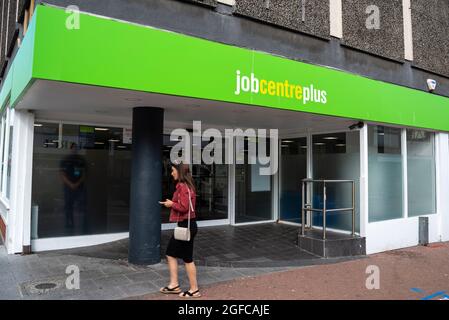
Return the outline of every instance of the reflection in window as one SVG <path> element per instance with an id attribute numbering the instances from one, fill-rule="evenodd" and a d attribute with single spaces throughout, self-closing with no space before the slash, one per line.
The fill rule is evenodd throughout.
<path id="1" fill-rule="evenodd" d="M 403 215 L 403 184 L 401 146 L 401 129 L 379 126 L 369 126 L 368 131 L 368 144 L 369 190 L 369 221 L 371 222 L 401 218 Z"/>
<path id="2" fill-rule="evenodd" d="M 415 216 L 436 213 L 436 179 L 435 156 L 434 133 L 418 130 L 407 130 L 407 152 L 408 192 L 408 216 Z"/>
<path id="3" fill-rule="evenodd" d="M 33 234 L 34 238 L 40 238 L 122 232 L 128 231 L 131 151 L 130 141 L 123 141 L 123 128 L 105 128 L 77 125 L 62 125 L 62 136 L 59 135 L 59 124 L 40 123 L 35 126 L 32 199 L 33 211 L 32 220 L 37 221 L 37 229 Z"/>

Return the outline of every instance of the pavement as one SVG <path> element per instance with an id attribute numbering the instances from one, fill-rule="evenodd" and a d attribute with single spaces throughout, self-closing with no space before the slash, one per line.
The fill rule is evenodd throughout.
<path id="1" fill-rule="evenodd" d="M 295 244 L 298 231 L 296 227 L 274 224 L 233 227 L 227 226 L 201 228 L 195 243 L 195 261 L 197 265 L 199 284 L 205 299 L 376 299 L 380 298 L 403 299 L 423 297 L 449 289 L 449 243 L 399 250 L 366 257 L 323 259 L 301 251 Z M 40 253 L 29 255 L 8 255 L 4 246 L 0 246 L 0 300 L 104 300 L 127 299 L 177 299 L 173 296 L 161 296 L 158 289 L 168 284 L 169 274 L 164 258 L 159 264 L 148 266 L 138 266 L 127 263 L 128 245 L 127 239 L 115 242 L 91 247 Z M 367 276 L 365 268 L 369 265 L 377 265 L 380 269 L 381 290 L 366 290 L 365 285 Z M 67 285 L 73 277 L 73 268 L 79 269 L 80 289 L 71 289 Z M 180 286 L 187 289 L 188 282 L 184 267 L 180 264 Z M 172 231 L 165 231 L 162 235 L 162 246 L 164 249 Z"/>
<path id="2" fill-rule="evenodd" d="M 125 299 L 158 292 L 160 287 L 166 286 L 169 281 L 168 269 L 164 258 L 159 264 L 148 266 L 139 266 L 128 263 L 128 239 L 96 246 L 24 255 L 8 255 L 4 246 L 0 246 L 0 299 L 53 300 L 102 300 Z M 297 227 L 275 224 L 264 224 L 260 225 L 238 227 L 226 226 L 201 228 L 195 241 L 195 261 L 198 267 L 199 286 L 204 286 L 234 279 L 244 279 L 262 274 L 290 270 L 301 266 L 333 263 L 347 260 L 347 258 L 335 259 L 323 259 L 302 251 L 295 244 L 298 231 Z M 80 289 L 67 289 L 66 283 L 73 274 L 73 268 L 79 269 Z M 184 288 L 188 282 L 182 263 L 180 265 L 180 283 Z M 163 231 L 161 245 L 164 250 L 172 231 Z"/>
<path id="3" fill-rule="evenodd" d="M 24 256 L 16 255 L 7 255 L 4 247 L 0 247 L 0 300 L 112 300 L 128 298 L 150 293 L 158 292 L 160 287 L 167 286 L 169 279 L 168 269 L 165 261 L 155 265 L 147 266 L 138 266 L 130 264 L 125 260 L 119 260 L 96 258 L 56 252 L 42 253 Z M 251 269 L 246 268 L 216 267 L 198 266 L 198 273 L 201 277 L 199 282 L 201 286 L 237 278 L 241 279 L 259 274 L 289 269 L 291 267 L 271 267 Z M 79 270 L 80 288 L 71 290 L 66 285 L 69 276 L 73 275 L 73 265 Z M 186 286 L 187 278 L 184 268 L 181 263 L 179 277 L 181 286 Z"/>
<path id="4" fill-rule="evenodd" d="M 286 271 L 275 272 L 243 279 L 228 281 L 224 283 L 208 285 L 201 288 L 203 297 L 198 299 L 211 300 L 358 300 L 449 300 L 449 243 L 437 243 L 425 247 L 421 246 L 387 252 L 368 256 L 367 258 L 337 263 L 330 265 L 320 265 L 301 267 Z M 168 296 L 160 294 L 151 294 L 133 298 L 136 299 L 155 300 L 182 299 L 175 296 Z M 379 275 L 377 283 L 373 271 Z M 367 281 L 371 289 L 367 289 Z"/>

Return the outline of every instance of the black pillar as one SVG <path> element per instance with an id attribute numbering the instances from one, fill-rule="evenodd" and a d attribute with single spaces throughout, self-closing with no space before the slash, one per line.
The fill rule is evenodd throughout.
<path id="1" fill-rule="evenodd" d="M 135 107 L 133 111 L 132 146 L 132 159 L 131 182 L 129 240 L 129 262 L 134 264 L 143 265 L 156 264 L 160 262 L 161 214 L 161 206 L 157 201 L 161 201 L 162 191 L 162 155 L 163 133 L 163 124 L 164 110 L 160 108 L 150 107 Z"/>

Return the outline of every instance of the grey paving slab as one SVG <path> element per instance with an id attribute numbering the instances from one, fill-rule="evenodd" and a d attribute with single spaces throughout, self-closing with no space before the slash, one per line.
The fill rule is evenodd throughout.
<path id="1" fill-rule="evenodd" d="M 96 279 L 101 278 L 106 276 L 106 274 L 100 270 L 81 270 L 80 273 L 80 278 L 83 279 Z"/>
<path id="2" fill-rule="evenodd" d="M 147 293 L 158 292 L 160 287 L 153 283 L 149 281 L 147 282 L 142 282 L 134 283 L 121 287 L 121 289 L 124 293 L 126 296 L 131 297 L 139 295 L 143 295 Z"/>
<path id="3" fill-rule="evenodd" d="M 164 279 L 165 278 L 158 273 L 150 270 L 151 271 L 128 274 L 125 276 L 129 279 L 134 283 L 138 283 L 142 282 L 149 281 Z"/>
<path id="4" fill-rule="evenodd" d="M 41 271 L 25 270 L 15 270 L 13 273 L 15 280 L 19 283 L 34 280 L 45 279 L 51 276 L 52 276 L 49 271 L 39 272 Z"/>
<path id="5" fill-rule="evenodd" d="M 12 286 L 6 286 L 0 285 L 0 300 L 15 300 L 23 298 L 20 292 L 20 289 L 14 285 Z"/>
<path id="6" fill-rule="evenodd" d="M 133 273 L 139 270 L 130 266 L 120 265 L 106 265 L 102 267 L 101 266 L 101 271 L 108 275 L 121 274 Z"/>
<path id="7" fill-rule="evenodd" d="M 0 277 L 0 298 L 2 293 L 3 289 L 16 285 L 17 282 L 14 277 L 10 276 L 11 275 L 8 275 Z M 0 272 L 2 272 L 1 270 Z"/>
<path id="8" fill-rule="evenodd" d="M 84 294 L 82 300 L 110 300 L 123 299 L 128 297 L 128 295 L 123 292 L 120 287 L 114 287 L 112 288 L 108 288 L 107 290 L 103 289 L 89 291 Z"/>
<path id="9" fill-rule="evenodd" d="M 147 268 L 154 270 L 163 270 L 167 269 L 167 264 L 165 263 L 160 263 L 153 265 Z"/>
<path id="10" fill-rule="evenodd" d="M 217 278 L 218 277 L 213 276 L 213 273 L 203 273 L 205 274 L 198 275 L 197 279 L 199 286 L 202 286 L 218 282 L 223 281 Z"/>
<path id="11" fill-rule="evenodd" d="M 122 274 L 118 275 L 114 275 L 108 276 L 102 278 L 98 278 L 93 280 L 99 289 L 109 289 L 113 287 L 118 287 L 127 285 L 132 283 L 132 281 Z"/>

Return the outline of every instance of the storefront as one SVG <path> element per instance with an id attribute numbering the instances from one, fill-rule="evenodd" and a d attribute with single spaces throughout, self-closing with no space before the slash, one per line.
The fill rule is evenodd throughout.
<path id="1" fill-rule="evenodd" d="M 128 237 L 130 228 L 137 234 L 142 231 L 135 225 L 130 227 L 134 203 L 142 204 L 132 190 L 143 183 L 136 184 L 136 173 L 132 170 L 136 154 L 142 155 L 141 136 L 158 137 L 147 146 L 162 160 L 148 170 L 162 176 L 149 182 L 148 192 L 155 190 L 167 199 L 173 190 L 168 164 L 170 150 L 176 142 L 170 140 L 171 131 L 178 128 L 191 130 L 193 121 L 201 121 L 205 129 L 279 129 L 279 170 L 272 176 L 261 176 L 256 164 L 191 164 L 198 191 L 198 215 L 201 226 L 276 222 L 301 224 L 300 181 L 305 178 L 354 180 L 356 184 L 356 232 L 367 240 L 367 254 L 415 245 L 418 241 L 418 218 L 424 216 L 429 217 L 429 240 L 433 242 L 449 240 L 449 200 L 444 196 L 449 190 L 448 98 L 368 79 L 340 71 L 173 33 L 82 13 L 80 29 L 70 30 L 65 27 L 66 12 L 57 8 L 39 5 L 24 41 L 3 85 L 0 97 L 3 104 L 1 134 L 1 214 L 6 226 L 6 243 L 9 253 L 21 253 L 28 245 L 35 251 L 91 245 Z M 352 192 L 344 187 L 328 188 L 329 207 L 348 207 Z M 159 207 L 152 207 L 151 220 L 138 220 L 161 229 L 173 228 L 168 221 L 168 213 Z M 328 229 L 347 233 L 351 228 L 350 215 L 336 213 L 328 219 Z M 143 122 L 136 126 L 136 110 L 143 107 L 150 110 L 156 107 L 163 116 L 137 119 Z M 235 148 L 235 141 L 223 140 L 224 148 Z M 313 193 L 313 203 L 322 203 L 319 193 Z M 322 220 L 319 215 L 314 215 L 314 225 L 319 227 Z M 191 143 L 189 148 L 204 148 L 207 142 L 202 145 Z"/>

